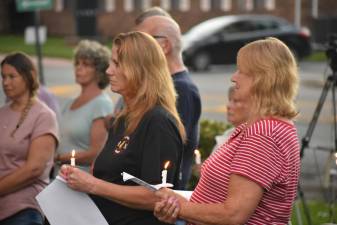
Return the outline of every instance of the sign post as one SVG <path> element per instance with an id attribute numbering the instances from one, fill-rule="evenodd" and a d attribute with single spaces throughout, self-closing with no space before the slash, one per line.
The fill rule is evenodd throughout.
<path id="1" fill-rule="evenodd" d="M 52 0 L 16 0 L 16 7 L 18 12 L 26 12 L 40 10 L 47 10 L 52 8 Z"/>
<path id="2" fill-rule="evenodd" d="M 35 30 L 35 41 L 36 53 L 38 61 L 38 65 L 39 77 L 41 84 L 45 84 L 44 75 L 43 76 L 42 57 L 42 49 L 40 41 L 39 32 L 39 27 L 40 21 L 39 12 L 40 10 L 44 10 L 51 9 L 52 7 L 52 0 L 16 0 L 16 7 L 18 12 L 34 12 L 34 16 L 35 26 L 34 24 Z"/>

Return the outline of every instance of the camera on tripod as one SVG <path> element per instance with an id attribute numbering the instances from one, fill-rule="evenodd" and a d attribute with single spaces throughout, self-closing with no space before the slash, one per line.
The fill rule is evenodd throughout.
<path id="1" fill-rule="evenodd" d="M 337 70 L 337 34 L 333 34 L 329 36 L 328 46 L 326 52 L 326 54 L 328 58 L 330 61 L 330 66 L 333 72 L 336 72 Z"/>

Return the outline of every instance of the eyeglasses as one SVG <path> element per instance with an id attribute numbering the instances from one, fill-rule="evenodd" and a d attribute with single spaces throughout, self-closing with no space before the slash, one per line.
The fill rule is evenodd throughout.
<path id="1" fill-rule="evenodd" d="M 167 38 L 166 36 L 158 35 L 152 35 L 152 37 L 156 39 Z"/>

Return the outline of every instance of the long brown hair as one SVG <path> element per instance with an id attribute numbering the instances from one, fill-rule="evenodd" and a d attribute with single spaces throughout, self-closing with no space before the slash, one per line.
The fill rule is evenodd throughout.
<path id="1" fill-rule="evenodd" d="M 11 66 L 15 68 L 16 70 L 22 77 L 26 84 L 30 97 L 25 107 L 21 113 L 19 120 L 15 128 L 11 133 L 11 137 L 14 137 L 14 135 L 26 118 L 31 108 L 34 103 L 34 97 L 36 96 L 39 86 L 39 82 L 37 74 L 37 71 L 33 63 L 27 54 L 26 54 L 22 52 L 15 52 L 8 55 L 2 60 L 1 64 L 1 68 L 6 64 Z"/>
<path id="2" fill-rule="evenodd" d="M 174 87 L 172 78 L 169 72 L 165 56 L 159 44 L 149 35 L 144 32 L 135 32 L 123 33 L 118 35 L 113 42 L 113 46 L 117 48 L 117 56 L 120 68 L 123 72 L 127 82 L 128 92 L 132 97 L 122 111 L 117 116 L 115 124 L 117 124 L 119 119 L 122 117 L 126 117 L 126 134 L 130 134 L 135 130 L 145 113 L 152 109 L 155 105 L 160 105 L 171 114 L 176 121 L 178 129 L 183 140 L 185 140 L 185 129 L 178 115 L 176 107 L 176 93 Z"/>

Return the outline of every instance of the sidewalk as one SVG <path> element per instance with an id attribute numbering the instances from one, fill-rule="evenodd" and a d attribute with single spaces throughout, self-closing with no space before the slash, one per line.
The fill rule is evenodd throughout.
<path id="1" fill-rule="evenodd" d="M 72 64 L 72 60 L 64 59 L 60 58 L 44 57 L 43 56 L 42 61 L 43 65 L 48 66 L 52 65 L 53 66 L 63 66 L 67 65 L 67 66 Z M 30 55 L 30 57 L 33 61 L 36 66 L 37 66 L 37 57 L 35 56 Z M 7 55 L 5 54 L 4 54 L 0 53 L 0 61 Z"/>

